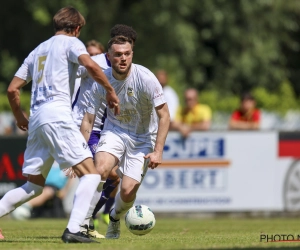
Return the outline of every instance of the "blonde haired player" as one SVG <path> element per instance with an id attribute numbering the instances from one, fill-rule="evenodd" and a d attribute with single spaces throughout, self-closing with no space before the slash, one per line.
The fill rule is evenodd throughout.
<path id="1" fill-rule="evenodd" d="M 27 147 L 24 154 L 23 175 L 27 176 L 27 182 L 22 186 L 7 192 L 0 201 L 0 217 L 6 215 L 25 202 L 41 194 L 46 178 L 54 160 L 58 162 L 62 170 L 71 167 L 80 178 L 80 182 L 75 194 L 73 207 L 67 227 L 62 236 L 62 240 L 67 243 L 88 243 L 94 241 L 80 233 L 80 226 L 83 222 L 93 197 L 93 193 L 85 193 L 86 189 L 95 190 L 103 185 L 101 178 L 94 167 L 91 153 L 82 135 L 73 120 L 72 115 L 70 91 L 74 85 L 77 69 L 80 64 L 85 66 L 91 76 L 107 90 L 106 99 L 110 107 L 115 109 L 115 113 L 119 113 L 118 99 L 114 90 L 107 80 L 101 69 L 89 56 L 83 43 L 78 39 L 81 29 L 85 24 L 85 19 L 74 7 L 66 7 L 59 10 L 55 15 L 53 20 L 55 35 L 46 41 L 42 43 L 31 52 L 15 75 L 8 88 L 8 98 L 19 128 L 23 130 L 28 130 L 28 136 Z M 32 79 L 31 104 L 29 122 L 21 111 L 20 98 L 20 89 Z"/>

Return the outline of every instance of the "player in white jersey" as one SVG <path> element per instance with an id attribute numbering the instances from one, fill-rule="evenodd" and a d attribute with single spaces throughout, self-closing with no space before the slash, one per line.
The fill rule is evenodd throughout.
<path id="1" fill-rule="evenodd" d="M 113 167 L 118 164 L 119 168 L 118 170 L 122 179 L 120 192 L 116 195 L 115 207 L 110 213 L 110 221 L 105 238 L 119 238 L 120 234 L 120 218 L 134 203 L 139 186 L 149 167 L 153 169 L 157 167 L 162 161 L 162 153 L 170 122 L 169 111 L 163 93 L 162 87 L 152 72 L 140 65 L 132 64 L 133 50 L 132 52 L 133 45 L 132 40 L 123 36 L 118 36 L 111 39 L 108 44 L 108 57 L 111 63 L 112 67 L 104 71 L 114 89 L 119 97 L 121 106 L 120 115 L 114 117 L 112 111 L 107 109 L 107 117 L 96 152 L 95 159 L 95 164 L 97 169 L 101 175 L 102 181 L 106 178 Z M 92 128 L 91 125 L 105 95 L 105 90 L 94 83 L 88 109 L 82 121 L 81 130 L 85 137 L 88 138 Z"/>
<path id="2" fill-rule="evenodd" d="M 97 82 L 101 83 L 108 92 L 106 97 L 109 107 L 114 108 L 116 115 L 119 111 L 118 97 L 100 68 L 89 56 L 82 42 L 77 38 L 85 21 L 82 15 L 73 7 L 64 7 L 56 13 L 53 20 L 55 35 L 35 48 L 25 60 L 8 87 L 8 98 L 19 129 L 28 130 L 28 140 L 24 156 L 23 175 L 27 177 L 27 182 L 22 186 L 7 192 L 0 201 L 0 217 L 6 215 L 25 202 L 41 194 L 46 178 L 54 160 L 59 163 L 61 169 L 72 167 L 74 171 L 80 178 L 80 182 L 75 194 L 73 207 L 67 227 L 62 236 L 62 241 L 70 243 L 84 242 L 88 243 L 94 241 L 80 233 L 80 227 L 86 215 L 93 195 L 85 192 L 87 188 L 94 190 L 102 188 L 103 182 L 100 182 L 101 178 L 94 167 L 92 156 L 82 135 L 78 130 L 72 118 L 70 90 L 74 85 L 78 64 L 84 65 L 90 74 Z M 20 110 L 20 89 L 32 79 L 32 85 L 30 115 L 29 122 Z"/>
<path id="3" fill-rule="evenodd" d="M 77 94 L 72 105 L 73 109 L 73 118 L 75 122 L 78 127 L 79 132 L 82 120 L 87 108 L 87 104 L 89 103 L 90 95 L 90 91 L 94 81 L 87 73 L 86 69 L 82 66 L 80 66 L 77 72 L 77 77 L 81 78 L 80 86 Z M 87 142 L 91 152 L 94 158 L 96 150 L 97 145 L 100 138 L 100 133 L 102 128 L 106 117 L 106 105 L 103 101 L 97 113 L 92 132 L 91 132 L 89 140 Z M 89 218 L 88 222 L 84 222 L 81 226 L 81 232 L 91 237 L 99 238 L 100 239 L 105 237 L 96 231 L 94 225 L 93 220 Z M 98 55 L 90 57 L 104 70 L 110 67 L 110 64 L 106 57 L 105 53 Z M 95 198 L 95 202 L 93 202 L 91 207 L 91 211 L 89 210 L 90 215 L 92 218 L 92 208 L 99 204 L 94 204 L 101 198 L 96 196 Z M 101 197 L 106 198 L 107 194 L 103 194 L 102 191 Z M 113 179 L 109 185 L 114 183 Z M 96 214 L 99 210 L 98 207 Z M 101 206 L 104 204 L 103 201 Z"/>
<path id="4" fill-rule="evenodd" d="M 119 178 L 116 172 L 116 167 L 109 175 L 107 179 L 106 178 L 105 188 L 102 192 L 98 202 L 94 210 L 90 212 L 87 216 L 85 223 L 81 228 L 82 232 L 86 232 L 90 237 L 102 238 L 104 237 L 95 230 L 94 222 L 98 223 L 96 216 L 99 211 L 105 203 L 104 213 L 102 216 L 103 220 L 107 219 L 107 225 L 109 222 L 109 212 L 114 202 L 118 184 L 119 184 Z M 73 117 L 80 129 L 80 127 L 83 117 L 86 112 L 90 97 L 90 91 L 93 83 L 93 79 L 89 77 L 84 67 L 80 66 L 77 73 L 77 77 L 81 77 L 81 82 L 80 87 L 73 104 Z M 97 113 L 91 134 L 89 139 L 88 144 L 93 155 L 94 156 L 100 138 L 100 134 L 106 117 L 105 103 L 102 103 Z M 137 38 L 137 34 L 133 28 L 122 24 L 116 24 L 111 30 L 111 37 L 122 35 L 131 38 L 135 44 Z M 112 66 L 107 58 L 106 52 L 101 54 L 90 57 L 104 70 Z M 95 197 L 96 201 L 97 197 Z"/>

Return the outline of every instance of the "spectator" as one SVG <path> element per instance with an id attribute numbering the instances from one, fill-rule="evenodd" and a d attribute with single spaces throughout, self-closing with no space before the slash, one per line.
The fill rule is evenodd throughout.
<path id="1" fill-rule="evenodd" d="M 178 110 L 179 104 L 179 100 L 177 94 L 172 87 L 168 86 L 168 79 L 167 72 L 164 70 L 159 70 L 156 72 L 156 76 L 158 80 L 163 88 L 163 90 L 166 102 L 167 102 L 170 114 L 170 118 L 172 122 L 175 119 L 177 110 Z"/>
<path id="2" fill-rule="evenodd" d="M 233 112 L 230 119 L 229 124 L 229 129 L 234 130 L 258 130 L 260 127 L 260 123 L 261 117 L 260 110 L 256 108 L 256 102 L 254 97 L 249 93 L 246 93 L 241 96 L 241 99 L 240 108 Z"/>
<path id="3" fill-rule="evenodd" d="M 184 98 L 185 106 L 179 109 L 176 116 L 175 121 L 171 122 L 170 129 L 179 131 L 183 137 L 188 137 L 192 131 L 201 131 L 210 129 L 212 112 L 209 106 L 202 104 L 198 103 L 198 92 L 195 88 L 190 88 L 185 91 Z"/>

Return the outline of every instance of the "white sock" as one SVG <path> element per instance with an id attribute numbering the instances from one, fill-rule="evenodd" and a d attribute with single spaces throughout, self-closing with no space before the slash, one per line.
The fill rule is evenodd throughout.
<path id="1" fill-rule="evenodd" d="M 81 177 L 80 181 L 75 193 L 74 202 L 69 221 L 67 227 L 71 233 L 76 233 L 80 231 L 80 225 L 82 225 L 85 218 L 87 214 L 92 200 L 95 192 L 99 184 L 101 179 L 99 174 L 88 174 Z"/>
<path id="2" fill-rule="evenodd" d="M 95 192 L 91 202 L 90 205 L 89 209 L 84 221 L 83 225 L 89 225 L 90 223 L 90 218 L 91 218 L 95 208 L 101 196 L 103 188 L 105 181 L 100 181 L 100 184 L 98 186 L 96 191 Z"/>
<path id="3" fill-rule="evenodd" d="M 2 217 L 7 214 L 14 210 L 18 207 L 24 203 L 41 194 L 43 190 L 43 187 L 32 183 L 27 181 L 24 185 L 15 189 L 11 190 L 5 194 L 3 198 L 0 201 L 0 217 Z"/>
<path id="4" fill-rule="evenodd" d="M 113 219 L 118 220 L 120 219 L 122 215 L 126 213 L 133 205 L 135 200 L 134 200 L 130 202 L 126 203 L 121 199 L 120 193 L 119 191 L 115 198 L 115 206 L 113 210 L 111 211 L 110 215 Z"/>

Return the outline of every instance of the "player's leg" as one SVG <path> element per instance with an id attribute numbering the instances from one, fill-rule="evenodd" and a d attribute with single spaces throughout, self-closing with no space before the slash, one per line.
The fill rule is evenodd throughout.
<path id="1" fill-rule="evenodd" d="M 79 184 L 75 192 L 73 208 L 71 212 L 70 219 L 67 227 L 71 233 L 76 233 L 80 231 L 80 226 L 84 220 L 87 213 L 90 208 L 91 201 L 98 186 L 100 181 L 100 177 L 95 168 L 93 162 L 92 158 L 87 158 L 77 165 L 73 166 L 74 171 L 79 178 Z M 79 224 L 78 223 L 79 221 L 83 221 Z"/>
<path id="2" fill-rule="evenodd" d="M 41 206 L 47 201 L 51 199 L 55 196 L 55 192 L 56 192 L 55 188 L 50 186 L 45 186 L 43 189 L 42 194 L 41 194 L 25 203 L 20 206 L 14 210 L 11 214 L 12 218 L 18 220 L 25 220 L 30 218 L 31 216 L 31 212 L 33 208 Z"/>
<path id="3" fill-rule="evenodd" d="M 92 200 L 90 208 L 86 216 L 84 223 L 84 227 L 86 228 L 91 227 L 91 230 L 88 231 L 89 235 L 93 228 L 93 222 L 92 215 L 94 211 L 96 205 L 100 199 L 102 193 L 103 185 L 105 182 L 105 180 L 112 169 L 116 164 L 117 160 L 116 157 L 109 153 L 103 152 L 97 152 L 95 155 L 95 162 L 98 173 L 100 173 L 102 179 L 101 184 L 96 191 Z M 92 232 L 92 237 L 95 237 Z"/>
<path id="4" fill-rule="evenodd" d="M 113 184 L 116 186 L 114 190 L 111 193 L 108 200 L 106 201 L 103 212 L 101 215 L 101 218 L 104 223 L 108 225 L 109 223 L 109 213 L 113 206 L 115 202 L 115 198 L 119 188 L 120 178 L 118 178 L 116 184 Z"/>
<path id="5" fill-rule="evenodd" d="M 45 183 L 45 177 L 48 173 L 54 160 L 52 156 L 47 152 L 47 146 L 41 136 L 41 129 L 39 128 L 35 130 L 35 133 L 28 134 L 27 147 L 24 154 L 24 163 L 22 169 L 23 175 L 27 177 L 27 182 L 23 185 L 6 193 L 0 201 L 0 217 L 1 217 L 9 213 L 19 206 L 31 199 L 41 194 Z"/>
<path id="6" fill-rule="evenodd" d="M 87 235 L 80 232 L 80 225 L 82 225 L 88 210 L 90 209 L 91 200 L 93 199 L 93 195 L 98 186 L 101 178 L 94 167 L 92 158 L 87 158 L 80 163 L 73 166 L 73 170 L 79 178 L 79 183 L 77 188 L 75 192 L 73 206 L 67 227 L 62 236 L 62 240 L 66 243 L 89 243 L 94 241 L 90 239 Z"/>
<path id="7" fill-rule="evenodd" d="M 98 172 L 101 176 L 102 181 L 104 184 L 111 171 L 117 164 L 125 149 L 124 143 L 120 136 L 113 132 L 109 131 L 101 131 L 101 137 L 98 143 L 96 151 L 94 158 L 96 168 Z M 92 213 L 88 213 L 86 218 L 85 223 L 93 223 L 92 216 L 93 211 L 90 212 Z M 99 193 L 96 192 L 95 197 L 98 196 L 98 200 L 93 199 L 94 205 L 96 205 L 100 198 L 102 190 L 98 189 Z"/>
<path id="8" fill-rule="evenodd" d="M 90 208 L 84 222 L 81 226 L 80 231 L 85 234 L 86 234 L 91 237 L 98 238 L 98 239 L 105 238 L 105 236 L 101 234 L 96 230 L 94 225 L 94 221 L 91 215 L 96 208 L 94 208 L 99 200 L 102 193 L 103 192 L 99 192 L 96 190 L 95 194 L 94 194 Z M 89 139 L 88 144 L 89 147 L 94 159 L 95 159 L 95 156 L 98 143 L 100 139 L 100 131 L 97 131 L 93 130 Z M 100 190 L 102 185 L 104 184 L 104 181 L 102 181 L 100 186 L 99 189 Z"/>
<path id="9" fill-rule="evenodd" d="M 29 133 L 27 143 L 27 147 L 25 151 L 24 158 L 24 163 L 22 169 L 23 175 L 27 177 L 27 182 L 23 185 L 6 193 L 0 201 L 0 217 L 1 217 L 9 213 L 24 203 L 28 201 L 41 194 L 45 183 L 45 179 L 53 163 L 54 159 L 48 152 L 47 146 L 44 141 L 41 135 L 41 129 L 39 128 L 35 130 L 35 133 Z"/>
<path id="10" fill-rule="evenodd" d="M 109 175 L 104 185 L 102 193 L 99 201 L 98 202 L 92 215 L 93 219 L 96 219 L 96 216 L 99 211 L 107 202 L 110 199 L 112 191 L 113 192 L 118 190 L 116 188 L 120 181 L 119 177 L 116 172 L 116 169 L 119 167 L 117 166 L 113 168 L 113 169 Z M 110 208 L 109 210 L 106 214 L 108 215 Z M 109 220 L 107 223 L 108 224 Z"/>
<path id="11" fill-rule="evenodd" d="M 76 126 L 73 122 L 55 122 L 57 123 L 46 124 L 53 138 L 51 142 L 51 153 L 53 154 L 56 161 L 59 165 L 61 169 L 66 169 L 72 167 L 75 173 L 79 178 L 79 183 L 75 193 L 73 206 L 67 227 L 62 236 L 62 240 L 66 243 L 76 243 L 80 242 L 82 243 L 95 242 L 84 235 L 80 233 L 80 225 L 82 224 L 87 213 L 90 208 L 91 201 L 96 190 L 100 182 L 100 176 L 94 166 L 92 155 L 88 147 L 84 138 Z M 45 131 L 46 134 L 49 131 Z"/>
<path id="12" fill-rule="evenodd" d="M 130 142 L 127 145 L 126 152 L 119 166 L 120 166 L 118 170 L 122 173 L 122 178 L 120 192 L 116 196 L 115 203 L 115 207 L 111 210 L 110 215 L 110 220 L 106 234 L 106 238 L 116 239 L 120 237 L 120 220 L 121 216 L 125 214 L 132 206 L 136 198 L 136 194 L 142 180 L 146 173 L 148 168 L 147 165 L 148 161 L 144 159 L 144 156 L 150 152 L 152 152 L 152 145 L 142 142 L 134 142 L 129 138 L 125 138 Z"/>
<path id="13" fill-rule="evenodd" d="M 115 200 L 115 207 L 111 210 L 110 215 L 110 220 L 107 231 L 106 236 L 106 238 L 114 239 L 118 239 L 120 236 L 120 220 L 121 216 L 125 214 L 133 205 L 136 198 L 136 194 L 140 185 L 140 184 L 137 180 L 133 179 L 130 177 L 123 175 L 121 183 L 120 192 L 117 193 Z"/>
<path id="14" fill-rule="evenodd" d="M 40 174 L 41 175 L 29 175 L 26 183 L 20 187 L 14 189 L 7 192 L 4 196 L 0 201 L 0 217 L 2 217 L 7 214 L 11 212 L 24 203 L 37 196 L 41 194 L 43 190 L 43 186 L 45 181 L 44 177 Z"/>

